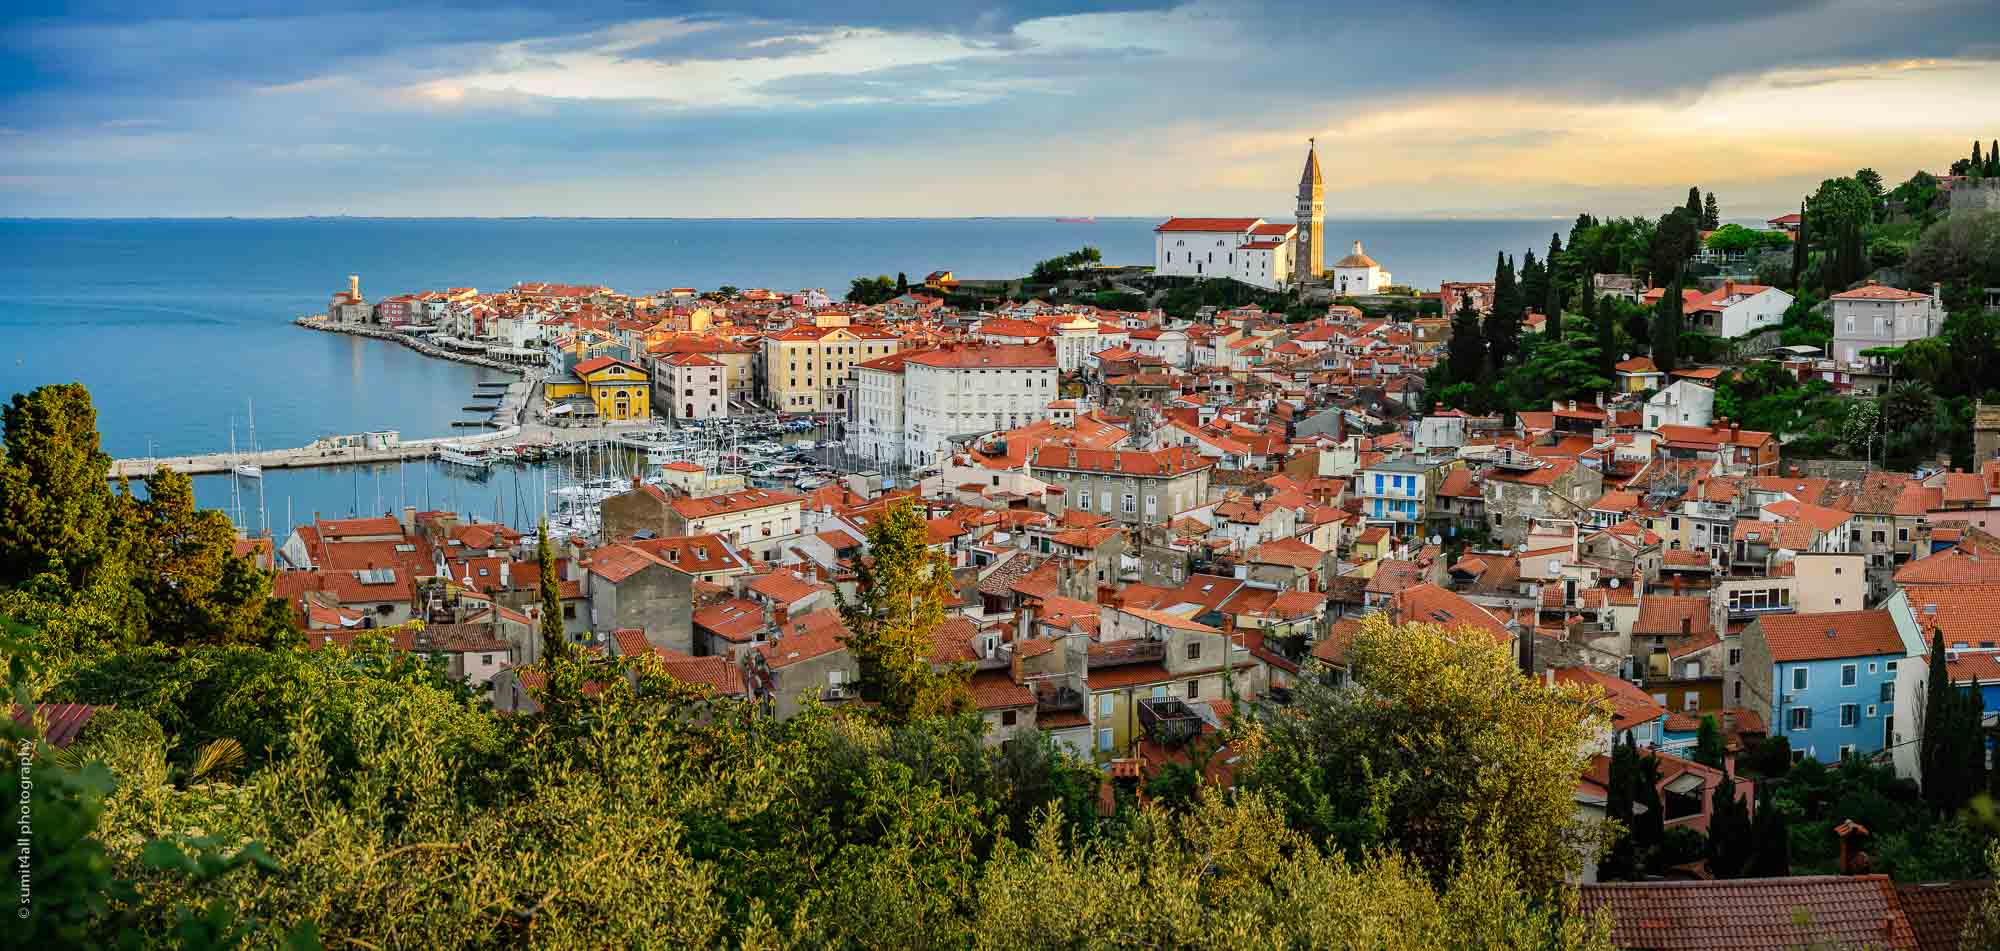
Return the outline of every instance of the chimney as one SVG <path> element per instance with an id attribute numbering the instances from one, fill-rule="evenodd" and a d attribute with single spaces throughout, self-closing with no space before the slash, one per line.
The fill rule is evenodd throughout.
<path id="1" fill-rule="evenodd" d="M 1687 637 L 1691 635 L 1691 618 L 1683 616 L 1680 621 L 1681 633 L 1682 637 Z"/>
<path id="2" fill-rule="evenodd" d="M 1872 864 L 1869 859 L 1861 850 L 1862 842 L 1871 837 L 1871 833 L 1864 827 L 1850 819 L 1846 819 L 1835 828 L 1834 832 L 1839 839 L 1840 873 L 1849 876 L 1865 874 Z"/>
<path id="3" fill-rule="evenodd" d="M 404 506 L 401 511 L 401 524 L 405 535 L 414 534 L 416 529 L 415 522 L 416 508 L 412 506 Z"/>
<path id="4" fill-rule="evenodd" d="M 511 588 L 511 561 L 507 559 L 501 559 L 499 567 L 499 577 L 500 585 L 503 590 Z"/>

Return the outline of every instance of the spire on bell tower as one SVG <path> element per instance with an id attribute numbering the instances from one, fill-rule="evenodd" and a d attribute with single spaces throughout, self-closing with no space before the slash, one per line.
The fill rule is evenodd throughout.
<path id="1" fill-rule="evenodd" d="M 1302 282 L 1318 280 L 1324 271 L 1324 186 L 1316 151 L 1316 139 L 1309 138 L 1308 152 L 1299 185 L 1296 214 L 1298 232 L 1297 243 L 1297 256 L 1293 268 L 1296 280 Z"/>

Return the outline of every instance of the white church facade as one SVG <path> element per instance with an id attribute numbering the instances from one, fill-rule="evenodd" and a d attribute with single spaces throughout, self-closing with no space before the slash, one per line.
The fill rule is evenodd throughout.
<path id="1" fill-rule="evenodd" d="M 1175 218 L 1155 227 L 1156 241 L 1155 274 L 1194 277 L 1226 277 L 1268 289 L 1277 289 L 1293 282 L 1297 225 L 1265 222 L 1262 218 Z"/>
<path id="2" fill-rule="evenodd" d="M 1310 142 L 1297 193 L 1296 224 L 1271 223 L 1259 218 L 1172 218 L 1155 228 L 1155 274 L 1200 278 L 1229 278 L 1274 291 L 1297 284 L 1329 282 L 1341 293 L 1374 293 L 1390 284 L 1390 275 L 1362 253 L 1360 243 L 1329 272 L 1324 265 L 1325 249 L 1324 214 L 1324 185 L 1314 143 Z"/>

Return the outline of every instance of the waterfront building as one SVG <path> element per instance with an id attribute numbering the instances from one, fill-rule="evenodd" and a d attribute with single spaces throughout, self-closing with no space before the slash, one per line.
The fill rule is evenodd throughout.
<path id="1" fill-rule="evenodd" d="M 762 346 L 764 402 L 781 413 L 830 413 L 844 410 L 850 366 L 899 351 L 902 340 L 882 327 L 852 325 L 845 314 L 818 314 L 811 325 L 796 326 L 765 338 Z"/>
<path id="2" fill-rule="evenodd" d="M 657 361 L 655 382 L 665 399 L 661 404 L 669 418 L 676 421 L 695 421 L 726 418 L 729 414 L 724 365 L 697 352 L 676 355 Z"/>
<path id="3" fill-rule="evenodd" d="M 923 351 L 905 351 L 856 364 L 853 369 L 854 390 L 849 412 L 848 444 L 855 454 L 877 466 L 900 467 L 907 464 L 905 453 L 905 360 Z"/>
<path id="4" fill-rule="evenodd" d="M 1273 223 L 1254 217 L 1173 217 L 1155 228 L 1155 271 L 1158 275 L 1232 278 L 1261 288 L 1278 289 L 1299 281 L 1316 281 L 1324 271 L 1324 187 L 1315 149 L 1310 143 L 1298 190 L 1297 221 L 1291 224 Z"/>
<path id="5" fill-rule="evenodd" d="M 904 459 L 913 466 L 937 463 L 948 452 L 950 439 L 1015 428 L 1051 416 L 1050 404 L 1058 398 L 1058 362 L 1053 346 L 990 346 L 952 344 L 908 357 L 904 374 Z"/>
<path id="6" fill-rule="evenodd" d="M 358 275 L 350 275 L 348 288 L 333 294 L 327 313 L 328 320 L 335 323 L 361 324 L 370 322 L 374 315 L 372 308 L 360 294 L 358 284 L 359 280 Z"/>
<path id="7" fill-rule="evenodd" d="M 613 357 L 597 357 L 576 363 L 568 378 L 552 378 L 544 384 L 545 397 L 552 406 L 551 413 L 574 416 L 590 416 L 607 421 L 647 420 L 651 417 L 649 380 L 645 371 L 633 363 Z"/>

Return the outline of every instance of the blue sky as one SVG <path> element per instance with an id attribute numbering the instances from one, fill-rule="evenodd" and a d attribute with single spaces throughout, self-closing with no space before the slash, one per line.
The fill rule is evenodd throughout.
<path id="1" fill-rule="evenodd" d="M 1473 216 L 1656 212 L 1695 184 L 1717 191 L 1730 215 L 1778 212 L 1824 177 L 1871 165 L 1894 183 L 1920 167 L 1939 168 L 2000 125 L 2000 18 L 1991 2 L 1644 2 L 1563 6 L 1441 0 L 1373 6 L 1235 2 L 1152 3 L 766 2 L 648 4 L 586 0 L 545 7 L 461 2 L 28 2 L 0 16 L 0 215 L 601 215 L 774 216 L 1287 214 L 1305 138 L 1320 140 L 1331 214 L 1342 217 Z"/>

